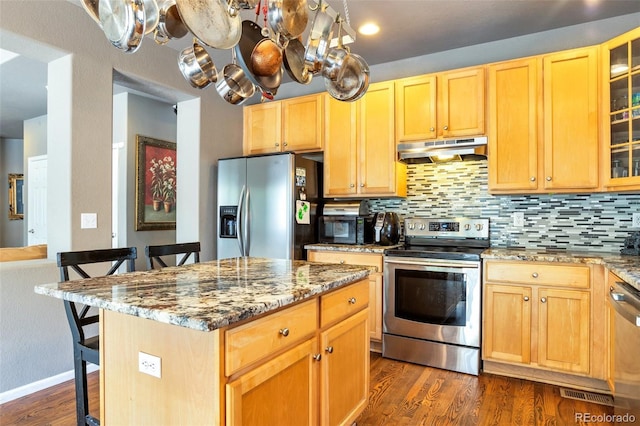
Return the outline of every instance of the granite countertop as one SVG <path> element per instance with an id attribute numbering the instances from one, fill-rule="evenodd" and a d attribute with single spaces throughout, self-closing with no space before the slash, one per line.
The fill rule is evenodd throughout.
<path id="1" fill-rule="evenodd" d="M 317 243 L 315 244 L 308 244 L 304 246 L 305 249 L 310 250 L 339 251 L 359 253 L 368 253 L 383 254 L 386 249 L 394 248 L 402 246 L 401 244 L 386 246 L 371 244 L 358 245 L 340 244 Z"/>
<path id="2" fill-rule="evenodd" d="M 37 293 L 96 307 L 202 331 L 209 331 L 274 310 L 287 305 L 313 297 L 327 291 L 367 277 L 372 269 L 364 266 L 314 263 L 277 259 L 251 258 L 230 258 L 216 261 L 145 271 L 34 286 Z"/>
<path id="3" fill-rule="evenodd" d="M 482 253 L 482 259 L 522 260 L 526 261 L 600 264 L 605 266 L 625 281 L 640 291 L 640 256 L 626 255 L 622 255 L 613 253 L 599 252 L 574 251 L 556 250 L 524 249 L 490 248 Z"/>

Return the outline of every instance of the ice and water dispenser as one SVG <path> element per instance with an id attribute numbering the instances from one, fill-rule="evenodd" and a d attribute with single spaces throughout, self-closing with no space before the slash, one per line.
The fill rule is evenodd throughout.
<path id="1" fill-rule="evenodd" d="M 237 206 L 233 206 L 220 206 L 220 237 L 225 238 L 237 238 Z"/>

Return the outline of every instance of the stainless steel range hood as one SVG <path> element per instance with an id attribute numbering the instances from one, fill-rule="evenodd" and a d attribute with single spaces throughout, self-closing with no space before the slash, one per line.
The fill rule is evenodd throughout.
<path id="1" fill-rule="evenodd" d="M 397 147 L 398 160 L 402 162 L 411 164 L 418 163 L 441 162 L 461 160 L 474 160 L 486 158 L 487 136 L 479 136 L 465 139 L 452 139 L 432 141 L 412 142 L 399 144 Z"/>

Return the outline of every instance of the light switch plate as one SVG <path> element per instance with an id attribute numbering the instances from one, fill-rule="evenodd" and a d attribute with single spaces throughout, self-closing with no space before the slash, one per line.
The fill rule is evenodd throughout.
<path id="1" fill-rule="evenodd" d="M 139 372 L 150 375 L 161 379 L 161 358 L 159 357 L 142 352 L 139 352 Z"/>
<path id="2" fill-rule="evenodd" d="M 81 213 L 81 229 L 92 229 L 97 228 L 97 213 Z"/>

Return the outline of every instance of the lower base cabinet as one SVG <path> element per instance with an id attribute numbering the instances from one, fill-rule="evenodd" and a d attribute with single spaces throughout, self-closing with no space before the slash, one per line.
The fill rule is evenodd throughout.
<path id="1" fill-rule="evenodd" d="M 226 385 L 227 415 L 227 425 L 336 425 L 351 424 L 368 403 L 369 379 L 368 334 L 367 330 L 368 312 L 364 310 L 321 333 L 319 346 L 315 337 L 291 349 L 272 360 L 242 375 Z"/>
<path id="2" fill-rule="evenodd" d="M 603 373 L 604 361 L 599 352 L 599 346 L 607 327 L 601 321 L 604 316 L 600 298 L 604 284 L 601 279 L 602 271 L 588 265 L 518 261 L 486 260 L 484 266 L 483 362 L 485 372 L 508 375 L 558 384 L 566 384 L 600 391 L 606 390 Z"/>

